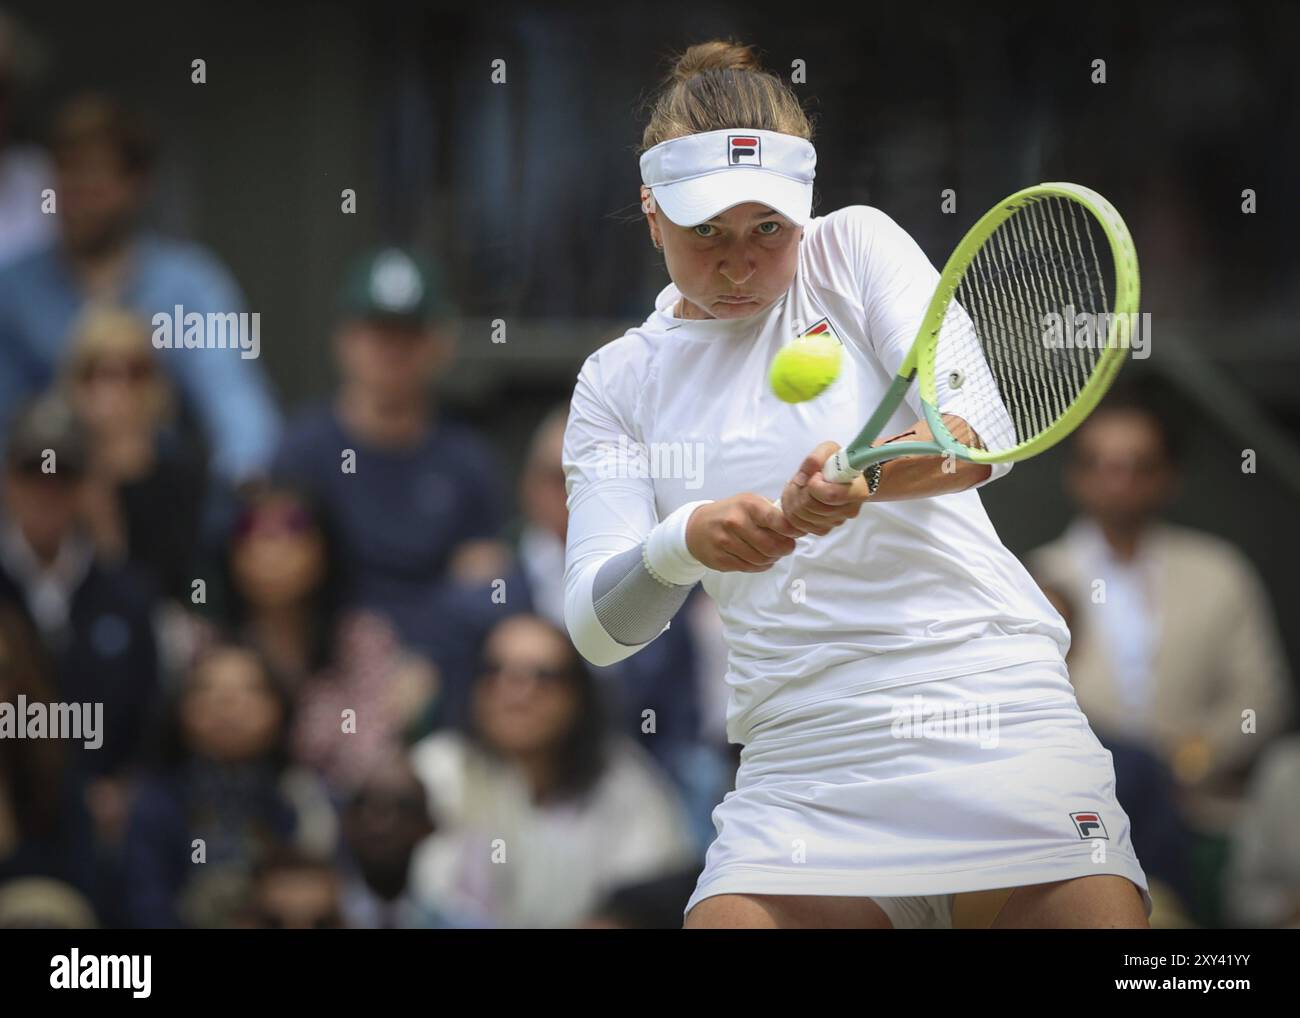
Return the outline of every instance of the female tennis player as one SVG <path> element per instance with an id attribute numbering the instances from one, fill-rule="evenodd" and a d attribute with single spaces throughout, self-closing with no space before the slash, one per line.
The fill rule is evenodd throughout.
<path id="1" fill-rule="evenodd" d="M 815 156 L 809 123 L 794 94 L 741 45 L 715 42 L 688 48 L 663 87 L 643 134 L 641 201 L 652 243 L 663 251 L 670 279 L 645 322 L 588 357 L 578 376 L 563 446 L 569 516 L 566 558 L 566 624 L 581 654 L 603 666 L 631 656 L 658 636 L 699 581 L 721 610 L 728 648 L 728 737 L 744 747 L 734 789 L 713 812 L 717 835 L 686 911 L 685 927 L 949 927 L 954 893 L 1012 888 L 993 925 L 1012 927 L 1146 927 L 1152 904 L 1114 788 L 1113 764 L 1077 706 L 1063 659 L 1070 639 L 1063 621 L 997 536 L 975 491 L 1011 468 L 922 455 L 894 460 L 846 485 L 825 480 L 821 465 L 877 406 L 916 334 L 939 275 L 912 239 L 884 213 L 861 205 L 811 217 Z M 794 406 L 777 400 L 766 378 L 781 345 L 822 324 L 844 344 L 842 373 L 820 397 Z M 883 434 L 930 437 L 914 393 Z M 953 392 L 941 409 L 950 428 L 979 433 L 982 424 Z"/>

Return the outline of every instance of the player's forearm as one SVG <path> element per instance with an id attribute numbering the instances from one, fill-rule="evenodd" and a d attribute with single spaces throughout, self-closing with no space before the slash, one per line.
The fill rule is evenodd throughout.
<path id="1" fill-rule="evenodd" d="M 873 502 L 892 501 L 930 497 L 964 490 L 987 479 L 993 469 L 986 464 L 976 464 L 950 456 L 908 456 L 885 462 L 882 468 L 879 487 L 869 500 Z M 877 446 L 897 441 L 925 441 L 933 438 L 933 432 L 924 421 L 917 421 L 907 432 L 876 441 Z M 945 422 L 955 438 L 965 444 L 978 446 L 979 440 L 970 427 L 959 416 L 944 415 Z"/>
<path id="2" fill-rule="evenodd" d="M 655 527 L 641 543 L 615 553 L 595 556 L 595 560 L 572 564 L 566 575 L 565 623 L 579 653 L 592 664 L 606 667 L 630 656 L 657 637 L 665 629 L 705 570 L 690 554 L 685 542 L 685 525 L 692 511 L 703 502 L 684 505 Z"/>

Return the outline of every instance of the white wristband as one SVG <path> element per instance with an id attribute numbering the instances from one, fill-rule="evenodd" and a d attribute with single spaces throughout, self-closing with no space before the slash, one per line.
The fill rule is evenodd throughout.
<path id="1" fill-rule="evenodd" d="M 688 550 L 686 538 L 686 527 L 692 513 L 700 506 L 709 504 L 714 500 L 700 500 L 683 505 L 654 527 L 650 532 L 643 544 L 643 562 L 653 577 L 666 585 L 692 585 L 702 579 L 708 568 L 697 560 Z"/>

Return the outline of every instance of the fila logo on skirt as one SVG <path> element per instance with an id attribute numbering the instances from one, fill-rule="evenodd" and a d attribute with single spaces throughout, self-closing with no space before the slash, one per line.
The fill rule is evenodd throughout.
<path id="1" fill-rule="evenodd" d="M 1075 812 L 1070 815 L 1082 840 L 1096 839 L 1110 839 L 1098 813 L 1092 812 Z"/>

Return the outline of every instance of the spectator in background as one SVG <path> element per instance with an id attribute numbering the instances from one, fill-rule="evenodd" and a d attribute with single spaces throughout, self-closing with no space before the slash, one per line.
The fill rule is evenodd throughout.
<path id="1" fill-rule="evenodd" d="M 1225 913 L 1230 922 L 1241 927 L 1300 929 L 1300 811 L 1296 809 L 1300 793 L 1300 734 L 1292 734 L 1274 743 L 1264 752 L 1251 779 L 1242 818 L 1234 830 L 1225 885 Z"/>
<path id="2" fill-rule="evenodd" d="M 331 660 L 344 611 L 345 569 L 335 531 L 328 514 L 310 494 L 286 484 L 266 485 L 242 495 L 225 548 L 221 589 L 226 629 L 257 649 L 294 696 L 311 675 L 324 670 Z"/>
<path id="3" fill-rule="evenodd" d="M 1286 729 L 1291 710 L 1289 683 L 1271 605 L 1255 570 L 1240 552 L 1219 538 L 1163 522 L 1160 517 L 1175 492 L 1178 478 L 1173 437 L 1160 415 L 1133 395 L 1118 393 L 1097 409 L 1075 434 L 1066 476 L 1068 491 L 1082 513 L 1061 538 L 1029 554 L 1029 566 L 1039 580 L 1063 592 L 1078 608 L 1081 630 L 1076 637 L 1069 669 L 1081 706 L 1093 724 L 1149 748 L 1171 769 L 1181 788 L 1189 822 L 1205 833 L 1221 836 L 1233 824 L 1246 768 L 1274 734 Z M 1255 732 L 1243 733 L 1243 711 L 1253 711 Z"/>
<path id="4" fill-rule="evenodd" d="M 55 663 L 57 699 L 68 702 L 104 704 L 103 745 L 94 751 L 73 743 L 78 772 L 98 778 L 122 777 L 139 755 L 158 702 L 159 681 L 152 615 L 157 598 L 152 584 L 129 564 L 104 561 L 98 557 L 82 518 L 87 468 L 86 437 L 65 401 L 51 395 L 21 411 L 7 441 L 0 532 L 0 602 L 17 606 L 29 619 Z"/>
<path id="5" fill-rule="evenodd" d="M 96 306 L 77 325 L 63 373 L 63 390 L 89 437 L 87 523 L 101 557 L 107 561 L 130 560 L 152 576 L 164 596 L 189 604 L 206 477 L 201 463 L 166 426 L 171 409 L 171 389 L 156 360 L 147 323 L 127 310 Z"/>
<path id="6" fill-rule="evenodd" d="M 323 775 L 340 799 L 350 793 L 363 774 L 398 747 L 429 718 L 438 687 L 438 673 L 428 662 L 403 648 L 389 623 L 371 611 L 346 607 L 343 602 L 344 570 L 334 529 L 325 510 L 308 495 L 289 486 L 273 484 L 245 498 L 229 543 L 226 565 L 227 622 L 231 630 L 263 655 L 292 692 L 295 708 L 291 747 L 296 760 Z"/>
<path id="7" fill-rule="evenodd" d="M 1230 831 L 1238 824 L 1246 776 L 1255 757 L 1289 723 L 1293 701 L 1283 653 L 1266 590 L 1247 558 L 1225 541 L 1160 519 L 1178 485 L 1177 451 L 1172 431 L 1151 403 L 1133 392 L 1114 393 L 1076 432 L 1066 470 L 1067 489 L 1082 513 L 1061 538 L 1029 554 L 1027 564 L 1040 581 L 1063 592 L 1078 608 L 1080 627 L 1072 646 L 1070 673 L 1081 707 L 1096 729 L 1146 748 L 1174 775 L 1179 805 L 1193 835 L 1187 839 L 1195 891 L 1191 911 L 1200 926 L 1221 925 L 1222 881 Z"/>
<path id="8" fill-rule="evenodd" d="M 699 864 L 687 821 L 675 791 L 644 751 L 627 737 L 607 733 L 593 680 L 563 631 L 540 617 L 517 615 L 501 621 L 488 635 L 474 689 L 470 732 L 437 732 L 414 747 L 413 763 L 428 792 L 438 832 L 419 850 L 414 883 L 422 895 L 501 926 L 554 927 L 574 925 L 589 915 L 610 890 Z"/>
<path id="9" fill-rule="evenodd" d="M 102 920 L 109 926 L 120 920 L 120 857 L 132 779 L 145 748 L 160 701 L 159 658 L 153 623 L 157 600 L 153 583 L 128 563 L 104 561 L 97 554 L 82 517 L 87 485 L 86 438 L 67 403 L 52 394 L 20 412 L 7 442 L 0 528 L 0 603 L 17 607 L 39 635 L 43 650 L 54 662 L 56 701 L 92 705 L 97 714 L 99 745 L 75 739 L 68 746 L 75 809 L 85 809 L 93 820 L 94 886 L 89 889 Z"/>
<path id="10" fill-rule="evenodd" d="M 522 579 L 533 611 L 560 627 L 564 626 L 564 558 L 568 521 L 567 495 L 562 461 L 563 437 L 569 411 L 566 404 L 552 409 L 534 429 L 518 486 L 518 494 L 522 517 L 515 525 L 515 563 Z"/>
<path id="11" fill-rule="evenodd" d="M 1094 733 L 1112 755 L 1117 796 L 1130 819 L 1133 846 L 1151 883 L 1149 889 L 1153 901 L 1152 928 L 1178 928 L 1190 925 L 1188 916 L 1197 906 L 1190 849 L 1191 837 L 1178 803 L 1177 786 L 1166 765 L 1144 746 L 1091 721 Z M 1045 595 L 1065 621 L 1073 642 L 1065 660 L 1072 669 L 1083 626 L 1071 598 L 1049 585 L 1040 584 Z"/>
<path id="12" fill-rule="evenodd" d="M 686 611 L 677 626 L 671 626 L 640 653 L 608 667 L 590 667 L 609 706 L 613 730 L 637 740 L 671 774 L 684 796 L 698 847 L 702 853 L 715 834 L 711 812 L 731 785 L 735 767 L 725 749 L 702 736 L 702 683 L 713 681 L 726 688 L 721 674 L 701 673 L 700 662 L 711 641 L 721 641 L 721 635 L 695 626 L 693 611 Z M 464 594 L 449 611 L 465 621 L 456 629 L 475 650 L 491 627 L 507 613 L 536 614 L 564 630 L 563 572 L 568 513 L 562 455 L 568 405 L 550 410 L 534 431 L 518 486 L 521 514 L 507 531 L 513 542 L 514 558 L 505 578 L 505 600 L 493 596 L 492 587 Z M 645 710 L 654 710 L 654 727 L 647 732 Z M 707 599 L 701 588 L 694 596 Z M 467 668 L 475 663 L 470 655 Z"/>
<path id="13" fill-rule="evenodd" d="M 290 709 L 287 693 L 277 685 L 266 663 L 249 648 L 221 642 L 204 650 L 175 699 L 166 732 L 160 769 L 141 785 L 132 807 L 126 845 L 126 892 L 131 925 L 154 928 L 226 926 L 232 924 L 249 888 L 254 867 L 283 842 L 326 858 L 335 851 L 337 834 L 334 809 L 313 776 L 289 765 L 286 748 Z"/>
<path id="14" fill-rule="evenodd" d="M 263 929 L 339 929 L 345 926 L 341 905 L 341 882 L 337 870 L 327 859 L 290 847 L 279 847 L 255 868 L 247 901 L 237 914 L 237 926 Z"/>
<path id="15" fill-rule="evenodd" d="M 92 301 L 128 307 L 156 327 L 155 314 L 174 315 L 178 304 L 185 314 L 243 313 L 244 300 L 229 272 L 204 248 L 143 233 L 136 224 L 148 195 L 155 155 L 154 140 L 131 113 L 108 99 L 87 94 L 70 101 L 55 119 L 51 148 L 55 160 L 59 239 L 0 270 L 0 408 L 7 408 L 50 385 L 71 341 L 75 318 Z M 262 472 L 273 453 L 279 425 L 278 414 L 258 365 L 237 349 L 181 348 L 160 350 L 163 369 L 176 381 L 187 407 L 193 411 L 213 452 L 213 468 L 222 479 L 236 485 Z"/>
<path id="16" fill-rule="evenodd" d="M 406 756 L 395 752 L 374 767 L 366 776 L 347 805 L 343 818 L 344 842 L 350 865 L 342 896 L 347 926 L 354 928 L 394 928 L 411 929 L 452 927 L 466 924 L 418 899 L 410 889 L 411 862 L 416 849 L 434 830 L 425 791 Z"/>
<path id="17" fill-rule="evenodd" d="M 350 580 L 350 600 L 391 619 L 403 640 L 428 656 L 445 671 L 453 671 L 447 657 L 457 642 L 454 622 L 444 619 L 443 604 L 460 596 L 455 585 L 502 575 L 506 553 L 498 538 L 506 501 L 501 470 L 489 446 L 474 431 L 447 418 L 437 406 L 430 387 L 452 360 L 451 308 L 430 265 L 407 251 L 388 249 L 361 258 L 346 280 L 334 348 L 343 381 L 332 403 L 306 412 L 291 428 L 277 458 L 276 474 L 310 491 L 327 508 L 337 525 Z"/>
<path id="18" fill-rule="evenodd" d="M 40 876 L 65 881 L 90 894 L 94 887 L 93 834 L 77 782 L 68 767 L 66 743 L 53 739 L 21 739 L 0 737 L 0 887 L 17 878 Z M 52 667 L 27 619 L 13 604 L 0 604 L 0 703 L 17 712 L 22 702 L 47 704 L 57 701 Z"/>
<path id="19" fill-rule="evenodd" d="M 5 226 L 0 232 L 0 267 L 52 241 L 54 234 L 53 217 L 42 212 L 43 190 L 53 187 L 53 172 L 46 154 L 38 146 L 16 143 L 12 136 L 17 104 L 24 89 L 32 83 L 39 60 L 37 45 L 20 24 L 7 14 L 0 12 L 0 222 Z"/>
<path id="20" fill-rule="evenodd" d="M 686 906 L 698 880 L 698 868 L 689 868 L 678 872 L 614 889 L 581 924 L 584 929 L 681 929 Z"/>
<path id="21" fill-rule="evenodd" d="M 500 575 L 504 580 L 504 597 L 494 597 L 492 583 L 472 592 L 463 592 L 454 608 L 464 621 L 457 629 L 471 650 L 466 666 L 471 669 L 478 663 L 472 658 L 490 628 L 506 614 L 536 614 L 562 629 L 564 625 L 563 564 L 568 515 L 564 476 L 561 459 L 567 407 L 559 407 L 547 414 L 534 431 L 518 485 L 519 515 L 506 530 L 506 537 L 512 542 L 513 557 Z M 667 753 L 667 746 L 695 739 L 699 724 L 692 642 L 686 626 L 670 627 L 641 654 L 611 667 L 591 669 L 604 688 L 616 731 L 639 736 L 642 728 L 642 711 L 650 707 L 656 711 L 655 736 L 644 741 L 653 754 Z"/>
<path id="22" fill-rule="evenodd" d="M 53 929 L 66 930 L 98 928 L 99 924 L 90 901 L 70 885 L 50 879 L 33 877 L 15 880 L 0 887 L 0 929 Z"/>

